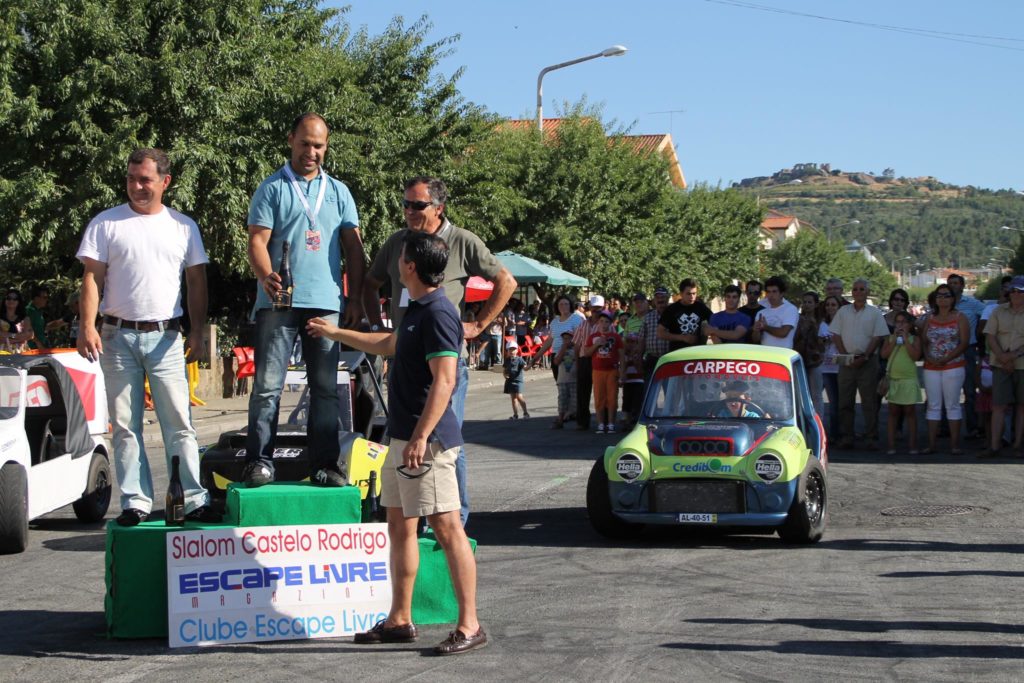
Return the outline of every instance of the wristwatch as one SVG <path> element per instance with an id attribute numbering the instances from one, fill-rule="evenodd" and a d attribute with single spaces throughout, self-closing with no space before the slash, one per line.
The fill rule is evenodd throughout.
<path id="1" fill-rule="evenodd" d="M 370 326 L 370 331 L 373 332 L 380 331 L 382 326 L 378 324 L 374 324 Z"/>

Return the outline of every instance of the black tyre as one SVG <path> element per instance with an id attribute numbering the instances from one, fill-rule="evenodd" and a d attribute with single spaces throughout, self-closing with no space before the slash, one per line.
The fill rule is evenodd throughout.
<path id="1" fill-rule="evenodd" d="M 110 467 L 106 455 L 99 451 L 93 453 L 89 469 L 87 484 L 85 492 L 81 498 L 72 505 L 77 518 L 83 522 L 96 522 L 102 520 L 106 514 L 111 500 L 112 491 Z"/>
<path id="2" fill-rule="evenodd" d="M 28 508 L 27 473 L 23 466 L 13 463 L 6 463 L 0 470 L 0 554 L 22 553 L 27 547 L 28 535 Z"/>
<path id="3" fill-rule="evenodd" d="M 601 535 L 610 538 L 624 538 L 634 535 L 638 525 L 633 525 L 619 519 L 612 511 L 609 495 L 609 481 L 604 467 L 603 458 L 599 458 L 594 465 L 588 480 L 586 499 L 588 514 L 591 524 L 595 531 Z"/>
<path id="4" fill-rule="evenodd" d="M 787 542 L 805 544 L 818 542 L 822 537 L 826 526 L 827 506 L 827 492 L 824 472 L 817 460 L 811 459 L 800 478 L 796 494 L 788 512 L 787 519 L 778 530 L 780 537 Z"/>

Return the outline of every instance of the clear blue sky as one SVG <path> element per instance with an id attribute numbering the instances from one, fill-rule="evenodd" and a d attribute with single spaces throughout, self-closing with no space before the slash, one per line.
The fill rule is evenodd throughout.
<path id="1" fill-rule="evenodd" d="M 1017 0 L 860 0 L 854 1 L 765 0 L 761 2 L 681 0 L 619 2 L 563 0 L 499 2 L 484 0 L 365 0 L 350 5 L 348 20 L 378 35 L 395 15 L 404 17 L 407 25 L 426 13 L 433 24 L 430 37 L 462 36 L 440 69 L 445 75 L 465 66 L 459 87 L 468 100 L 507 117 L 535 117 L 536 77 L 541 68 L 621 44 L 630 49 L 626 56 L 593 60 L 547 74 L 544 80 L 544 115 L 555 116 L 560 103 L 585 98 L 604 107 L 604 116 L 638 133 L 672 133 L 687 181 L 727 184 L 745 177 L 766 175 L 799 162 L 828 162 L 840 170 L 880 172 L 890 166 L 901 176 L 932 175 L 945 182 L 991 188 L 1024 189 L 1024 146 L 1021 122 L 1024 55 L 1024 3 Z M 843 22 L 751 9 L 754 5 L 851 21 L 954 34 L 945 40 Z M 675 115 L 651 113 L 684 109 Z M 348 4 L 329 0 L 329 7 Z"/>

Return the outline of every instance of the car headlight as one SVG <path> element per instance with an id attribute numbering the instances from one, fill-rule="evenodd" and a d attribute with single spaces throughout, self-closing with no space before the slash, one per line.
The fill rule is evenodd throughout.
<path id="1" fill-rule="evenodd" d="M 767 483 L 772 483 L 778 480 L 783 476 L 785 469 L 783 460 L 779 455 L 773 452 L 767 451 L 760 454 L 756 459 L 753 466 L 754 474 L 761 480 Z"/>
<path id="2" fill-rule="evenodd" d="M 614 459 L 613 463 L 614 469 L 618 476 L 625 482 L 630 483 L 635 481 L 645 476 L 646 470 L 645 460 L 637 453 L 633 451 L 621 451 Z"/>

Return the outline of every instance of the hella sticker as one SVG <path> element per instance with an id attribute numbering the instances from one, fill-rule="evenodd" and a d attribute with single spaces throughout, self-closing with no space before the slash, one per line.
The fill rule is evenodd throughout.
<path id="1" fill-rule="evenodd" d="M 783 464 L 779 457 L 773 454 L 763 454 L 755 461 L 755 472 L 759 478 L 767 482 L 772 482 L 778 479 L 782 475 L 783 469 Z"/>
<path id="2" fill-rule="evenodd" d="M 623 480 L 632 481 L 638 478 L 643 472 L 643 462 L 637 455 L 630 453 L 620 455 L 616 463 L 616 472 Z"/>

